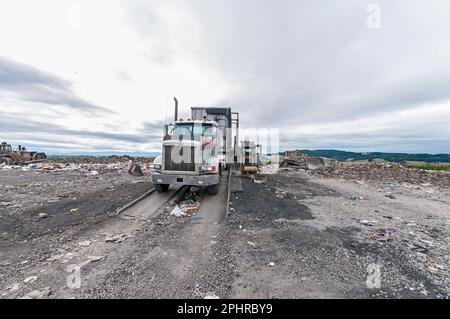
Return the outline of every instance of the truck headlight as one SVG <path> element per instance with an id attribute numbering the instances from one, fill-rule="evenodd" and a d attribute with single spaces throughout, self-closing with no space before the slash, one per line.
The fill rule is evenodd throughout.
<path id="1" fill-rule="evenodd" d="M 161 165 L 159 164 L 150 164 L 150 168 L 152 169 L 156 169 L 157 170 L 161 169 Z"/>

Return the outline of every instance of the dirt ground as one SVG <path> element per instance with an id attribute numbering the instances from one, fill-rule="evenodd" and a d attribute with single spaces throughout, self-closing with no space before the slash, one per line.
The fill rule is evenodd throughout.
<path id="1" fill-rule="evenodd" d="M 148 172 L 142 177 L 131 176 L 122 171 L 108 171 L 95 175 L 88 172 L 66 171 L 0 171 L 0 297 L 5 298 L 39 297 L 48 298 L 203 298 L 208 297 L 235 298 L 450 298 L 449 247 L 450 209 L 450 173 L 431 173 L 429 180 L 421 180 L 416 170 L 398 171 L 387 170 L 383 176 L 365 173 L 367 166 L 334 169 L 324 169 L 316 172 L 284 168 L 273 174 L 263 174 L 274 170 L 266 168 L 254 179 L 247 177 L 241 178 L 243 192 L 233 192 L 228 218 L 224 221 L 215 213 L 218 200 L 202 192 L 199 211 L 186 217 L 169 216 L 172 206 L 161 204 L 176 194 L 176 189 L 164 197 L 159 194 L 133 210 L 127 211 L 119 218 L 112 215 L 115 210 L 151 188 Z M 80 267 L 80 287 L 69 286 L 73 265 Z"/>

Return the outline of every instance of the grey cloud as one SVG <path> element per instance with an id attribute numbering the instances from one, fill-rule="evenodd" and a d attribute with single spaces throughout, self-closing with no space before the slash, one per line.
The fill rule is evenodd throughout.
<path id="1" fill-rule="evenodd" d="M 280 1 L 194 1 L 169 1 L 170 6 L 186 8 L 191 12 L 192 24 L 200 24 L 204 33 L 195 34 L 196 29 L 179 30 L 178 34 L 166 34 L 167 23 L 163 15 L 158 15 L 160 3 L 156 1 L 127 3 L 126 7 L 139 33 L 152 49 L 158 49 L 154 42 L 155 38 L 181 46 L 178 50 L 191 57 L 198 66 L 214 70 L 229 83 L 239 88 L 217 104 L 228 104 L 240 109 L 244 121 L 250 125 L 265 125 L 269 123 L 292 124 L 300 121 L 333 121 L 396 109 L 413 107 L 425 102 L 441 101 L 450 98 L 450 66 L 447 56 L 439 56 L 440 46 L 448 42 L 450 37 L 450 25 L 446 12 L 450 12 L 450 3 L 442 1 L 376 1 L 382 10 L 382 28 L 378 30 L 368 29 L 366 25 L 368 1 L 351 0 L 347 1 L 288 0 Z"/>
<path id="2" fill-rule="evenodd" d="M 72 138 L 76 137 L 87 138 L 92 138 L 101 141 L 105 140 L 110 141 L 145 144 L 161 140 L 162 133 L 147 130 L 146 132 L 139 132 L 135 134 L 129 133 L 114 133 L 103 131 L 86 131 L 69 129 L 59 125 L 50 123 L 28 120 L 0 112 L 0 133 L 3 135 L 12 135 L 17 136 L 24 133 L 36 133 L 32 138 L 37 141 L 40 140 L 47 142 L 51 141 L 56 142 L 61 141 L 61 137 L 67 137 Z M 52 138 L 43 135 L 50 135 L 55 136 Z"/>
<path id="3" fill-rule="evenodd" d="M 17 95 L 19 99 L 26 101 L 71 108 L 83 112 L 94 113 L 115 113 L 110 110 L 90 103 L 76 96 L 72 89 L 72 83 L 40 70 L 28 65 L 16 62 L 1 56 L 0 57 L 0 91 L 12 92 Z"/>

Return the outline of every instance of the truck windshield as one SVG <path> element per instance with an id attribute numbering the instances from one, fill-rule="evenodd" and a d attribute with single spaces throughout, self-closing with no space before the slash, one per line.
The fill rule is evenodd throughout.
<path id="1" fill-rule="evenodd" d="M 211 124 L 202 124 L 184 123 L 180 124 L 180 123 L 176 125 L 174 133 L 177 136 L 183 135 L 185 137 L 191 137 L 191 139 L 195 138 L 196 137 L 213 137 L 213 125 Z"/>

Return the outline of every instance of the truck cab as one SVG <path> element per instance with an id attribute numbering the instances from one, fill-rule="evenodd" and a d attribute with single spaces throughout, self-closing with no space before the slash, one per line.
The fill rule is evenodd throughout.
<path id="1" fill-rule="evenodd" d="M 166 125 L 164 139 L 162 145 L 162 153 L 153 162 L 151 166 L 152 172 L 152 181 L 157 191 L 162 192 L 167 191 L 170 185 L 186 185 L 206 187 L 210 194 L 216 194 L 218 190 L 219 181 L 224 165 L 218 155 L 219 140 L 221 139 L 218 122 L 206 119 L 198 120 L 198 119 L 178 120 L 174 125 Z"/>

